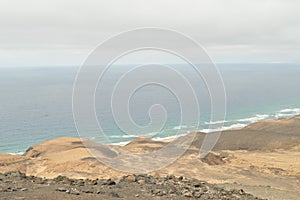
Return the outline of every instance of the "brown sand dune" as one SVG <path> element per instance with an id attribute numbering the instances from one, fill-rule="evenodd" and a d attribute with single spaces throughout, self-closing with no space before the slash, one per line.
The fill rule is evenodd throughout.
<path id="1" fill-rule="evenodd" d="M 229 188 L 243 186 L 246 190 L 257 196 L 270 199 L 299 199 L 300 192 L 300 115 L 289 119 L 273 120 L 258 122 L 239 130 L 224 131 L 214 149 L 206 158 L 200 160 L 198 152 L 204 137 L 204 133 L 195 133 L 184 136 L 177 140 L 184 140 L 188 137 L 195 137 L 195 140 L 186 153 L 175 162 L 169 166 L 152 173 L 152 175 L 159 175 L 164 176 L 170 174 L 179 176 L 182 175 L 208 181 L 211 183 L 221 184 L 225 187 Z M 41 143 L 32 147 L 22 156 L 1 154 L 0 157 L 0 173 L 18 170 L 27 174 L 42 177 L 54 178 L 59 175 L 64 175 L 73 178 L 116 178 L 127 174 L 125 173 L 111 169 L 100 162 L 92 156 L 82 143 L 81 139 L 77 138 L 59 138 Z M 117 159 L 120 156 L 118 151 L 128 151 L 138 153 L 143 152 L 156 151 L 168 143 L 168 141 L 155 141 L 145 138 L 137 138 L 130 143 L 123 147 L 117 147 L 115 152 L 111 150 L 108 146 L 89 142 L 89 147 L 102 155 Z"/>

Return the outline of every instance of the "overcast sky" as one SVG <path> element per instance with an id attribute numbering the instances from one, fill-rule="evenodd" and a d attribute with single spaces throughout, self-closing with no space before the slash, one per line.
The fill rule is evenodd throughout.
<path id="1" fill-rule="evenodd" d="M 117 33 L 139 27 L 159 27 L 177 30 L 192 37 L 206 48 L 213 61 L 218 62 L 300 62 L 300 0 L 211 0 L 180 0 L 93 0 L 35 0 L 29 0 L 23 1 L 19 0 L 0 0 L 0 66 L 35 66 L 80 65 L 87 56 L 100 42 Z"/>

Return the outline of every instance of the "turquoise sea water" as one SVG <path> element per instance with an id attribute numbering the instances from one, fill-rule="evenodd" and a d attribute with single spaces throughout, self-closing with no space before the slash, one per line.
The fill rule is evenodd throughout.
<path id="1" fill-rule="evenodd" d="M 78 67 L 21 67 L 17 68 L 5 67 L 0 69 L 0 153 L 22 153 L 30 146 L 49 139 L 65 136 L 78 137 L 72 114 L 72 89 Z M 223 129 L 238 128 L 263 119 L 287 117 L 300 113 L 300 65 L 294 64 L 222 64 L 218 66 L 225 85 L 227 98 L 227 114 Z M 201 91 L 200 96 L 201 122 L 200 127 L 187 126 L 179 123 L 180 119 L 180 111 L 178 102 L 172 94 L 160 87 L 150 86 L 143 88 L 133 96 L 134 101 L 130 105 L 133 121 L 142 126 L 147 125 L 149 118 L 147 112 L 150 106 L 157 103 L 165 106 L 168 116 L 164 129 L 157 134 L 148 136 L 158 139 L 174 136 L 179 131 L 183 133 L 197 129 L 208 132 L 207 128 L 210 121 L 210 110 L 208 94 L 203 84 L 194 81 L 191 75 L 191 82 L 194 82 L 195 88 Z M 96 108 L 98 117 L 103 129 L 108 136 L 112 143 L 124 143 L 133 139 L 135 134 L 124 134 L 117 126 L 108 110 L 110 107 L 100 102 L 106 90 L 96 92 Z M 123 69 L 131 66 L 118 66 L 109 73 L 104 82 L 109 89 L 123 72 Z M 85 135 L 90 139 L 101 142 L 95 133 Z M 175 68 L 184 69 L 189 75 L 189 67 L 182 65 L 175 65 Z M 149 129 L 149 133 L 155 130 Z"/>

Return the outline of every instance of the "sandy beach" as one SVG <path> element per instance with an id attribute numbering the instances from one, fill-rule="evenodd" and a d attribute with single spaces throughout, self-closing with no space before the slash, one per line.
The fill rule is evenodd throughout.
<path id="1" fill-rule="evenodd" d="M 176 139 L 179 140 L 187 139 L 187 137 L 194 137 L 194 141 L 185 154 L 169 166 L 147 174 L 154 177 L 166 177 L 171 175 L 177 177 L 182 176 L 204 181 L 227 190 L 240 189 L 257 197 L 268 199 L 299 199 L 300 183 L 300 115 L 287 119 L 271 120 L 267 120 L 255 123 L 241 129 L 224 131 L 212 152 L 202 159 L 199 158 L 199 148 L 204 137 L 204 133 L 192 133 Z M 0 173 L 4 174 L 13 171 L 18 171 L 29 176 L 40 177 L 46 179 L 51 179 L 61 176 L 65 176 L 71 179 L 106 179 L 119 180 L 131 174 L 112 169 L 101 163 L 93 157 L 83 144 L 81 139 L 64 137 L 46 141 L 29 148 L 24 155 L 18 155 L 0 154 Z M 154 141 L 150 139 L 141 137 L 134 140 L 127 145 L 118 147 L 123 150 L 138 153 L 143 153 L 158 150 L 171 141 Z M 0 178 L 0 197 L 10 197 L 7 192 L 3 192 L 6 185 Z M 101 145 L 101 149 L 102 153 L 107 153 L 106 145 Z M 122 190 L 118 193 L 122 197 Z M 20 194 L 11 192 L 11 194 L 21 195 Z M 158 198 L 164 198 L 163 194 Z M 82 199 L 87 197 L 81 195 Z M 165 198 L 170 198 L 167 194 Z M 115 154 L 116 158 L 120 155 Z M 53 190 L 54 193 L 59 191 Z"/>

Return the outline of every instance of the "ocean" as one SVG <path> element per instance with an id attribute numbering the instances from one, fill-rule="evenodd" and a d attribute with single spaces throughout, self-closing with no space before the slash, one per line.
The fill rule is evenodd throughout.
<path id="1" fill-rule="evenodd" d="M 42 67 L 0 67 L 0 153 L 22 154 L 29 147 L 49 139 L 66 136 L 79 137 L 74 123 L 72 111 L 72 96 L 73 84 L 79 67 Z M 223 130 L 242 127 L 260 120 L 284 118 L 300 114 L 300 64 L 273 63 L 275 64 L 217 64 L 223 80 L 227 98 L 226 115 Z M 122 74 L 125 69 L 130 68 L 129 64 L 115 67 L 106 77 L 104 83 L 104 89 L 96 93 L 96 108 L 98 120 L 111 143 L 118 144 L 125 144 L 139 135 L 145 135 L 157 140 L 173 137 L 177 134 L 184 134 L 196 130 L 207 132 L 214 131 L 207 128 L 209 124 L 219 122 L 210 122 L 210 115 L 209 96 L 202 82 L 198 84 L 196 79 L 190 78 L 196 90 L 201 91 L 199 97 L 202 99 L 200 103 L 201 117 L 199 126 L 193 126 L 193 120 L 187 124 L 180 124 L 180 109 L 179 104 L 173 94 L 161 87 L 149 85 L 141 89 L 133 95 L 133 100 L 129 106 L 133 120 L 140 126 L 146 126 L 149 122 L 148 109 L 155 104 L 161 104 L 166 108 L 167 118 L 163 128 L 157 132 L 154 128 L 145 129 L 149 133 L 123 133 L 114 121 L 113 117 L 109 111 L 110 107 L 100 101 Z M 86 138 L 99 142 L 103 142 L 96 132 L 91 131 L 84 134 Z M 186 74 L 192 74 L 187 66 L 178 64 L 173 67 L 185 70 Z"/>

